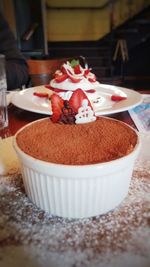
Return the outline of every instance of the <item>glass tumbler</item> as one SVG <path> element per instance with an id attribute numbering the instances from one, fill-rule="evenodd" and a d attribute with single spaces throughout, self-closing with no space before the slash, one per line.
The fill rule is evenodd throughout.
<path id="1" fill-rule="evenodd" d="M 6 96 L 7 92 L 7 83 L 6 78 L 5 61 L 5 56 L 1 54 L 0 55 L 0 130 L 2 130 L 8 126 L 8 119 L 7 102 Z"/>

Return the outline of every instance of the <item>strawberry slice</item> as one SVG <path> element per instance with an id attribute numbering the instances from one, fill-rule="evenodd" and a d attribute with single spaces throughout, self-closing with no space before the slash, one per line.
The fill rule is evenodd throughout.
<path id="1" fill-rule="evenodd" d="M 60 83 L 64 81 L 68 78 L 68 75 L 66 74 L 62 74 L 60 75 L 56 75 L 55 77 L 55 81 L 58 83 Z"/>
<path id="2" fill-rule="evenodd" d="M 63 74 L 61 70 L 56 70 L 54 74 L 53 73 L 54 78 Z"/>
<path id="3" fill-rule="evenodd" d="M 90 93 L 95 93 L 97 91 L 94 89 L 87 89 L 89 90 L 85 90 L 85 92 Z"/>
<path id="4" fill-rule="evenodd" d="M 42 97 L 48 98 L 49 96 L 49 94 L 47 93 L 38 92 L 34 92 L 33 95 L 36 96 L 43 98 Z"/>
<path id="5" fill-rule="evenodd" d="M 62 113 L 62 109 L 64 106 L 64 101 L 60 96 L 56 94 L 52 94 L 51 98 L 50 96 L 52 111 L 53 113 L 51 119 L 54 122 L 60 121 L 59 120 Z"/>
<path id="6" fill-rule="evenodd" d="M 92 109 L 93 109 L 90 102 L 88 98 L 82 89 L 78 89 L 74 91 L 70 99 L 69 98 L 69 103 L 70 107 L 74 110 L 75 113 L 78 113 L 78 109 L 82 106 L 82 102 L 85 98 L 86 99 L 88 100 L 88 104 L 91 108 Z"/>
<path id="7" fill-rule="evenodd" d="M 81 78 L 77 78 L 73 76 L 69 75 L 69 77 L 73 83 L 77 83 L 81 81 Z"/>
<path id="8" fill-rule="evenodd" d="M 94 74 L 93 76 L 88 78 L 89 81 L 92 82 L 96 82 L 96 76 Z"/>
<path id="9" fill-rule="evenodd" d="M 118 95 L 112 95 L 111 98 L 112 101 L 119 101 L 127 99 L 127 97 L 125 97 Z"/>
<path id="10" fill-rule="evenodd" d="M 80 74 L 81 73 L 80 64 L 76 64 L 78 65 L 75 65 L 74 70 L 75 75 L 76 74 Z"/>
<path id="11" fill-rule="evenodd" d="M 46 87 L 45 88 L 49 89 L 57 93 L 66 92 L 70 90 L 66 89 L 55 88 L 48 84 L 44 86 Z M 86 90 L 85 91 L 85 92 L 90 93 L 94 93 L 97 91 L 94 89 L 88 89 Z"/>
<path id="12" fill-rule="evenodd" d="M 61 72 L 64 74 L 66 74 L 66 70 L 63 64 L 60 68 Z"/>
<path id="13" fill-rule="evenodd" d="M 67 90 L 63 89 L 55 88 L 49 85 L 45 85 L 45 87 L 57 93 L 66 92 L 69 90 L 65 89 Z"/>
<path id="14" fill-rule="evenodd" d="M 85 69 L 84 74 L 85 77 L 88 77 L 86 76 L 90 73 L 90 69 Z"/>

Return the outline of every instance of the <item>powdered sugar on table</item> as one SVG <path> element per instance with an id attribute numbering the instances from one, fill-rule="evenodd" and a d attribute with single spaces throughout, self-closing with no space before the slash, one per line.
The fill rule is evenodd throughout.
<path id="1" fill-rule="evenodd" d="M 35 207 L 26 196 L 25 194 L 20 173 L 0 177 L 0 245 L 0 267 L 14 266 L 13 267 L 19 266 L 58 267 L 56 266 L 75 267 L 87 266 L 96 267 L 108 267 L 112 266 L 119 267 L 146 267 L 150 266 L 150 161 L 142 161 L 138 160 L 134 170 L 128 195 L 122 204 L 116 209 L 104 215 L 88 219 L 76 220 L 69 220 L 51 216 Z"/>

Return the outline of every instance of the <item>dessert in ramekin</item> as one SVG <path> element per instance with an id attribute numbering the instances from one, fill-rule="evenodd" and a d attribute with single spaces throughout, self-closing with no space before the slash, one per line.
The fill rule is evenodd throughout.
<path id="1" fill-rule="evenodd" d="M 132 174 L 134 164 L 140 148 L 140 142 L 139 137 L 135 130 L 124 123 L 110 118 L 101 117 L 96 120 L 88 123 L 73 125 L 54 123 L 48 118 L 36 121 L 27 125 L 17 132 L 14 139 L 14 147 L 20 160 L 23 179 L 26 193 L 32 202 L 42 209 L 54 215 L 69 218 L 85 218 L 106 213 L 119 205 L 127 195 Z"/>

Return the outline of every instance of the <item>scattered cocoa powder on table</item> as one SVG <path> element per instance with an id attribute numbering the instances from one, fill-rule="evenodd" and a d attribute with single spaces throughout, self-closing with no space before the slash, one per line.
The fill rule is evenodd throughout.
<path id="1" fill-rule="evenodd" d="M 144 162 L 137 161 L 133 174 L 130 187 L 129 194 L 119 207 L 112 211 L 104 215 L 82 220 L 70 220 L 52 216 L 37 208 L 31 202 L 26 196 L 22 182 L 22 178 L 20 174 L 0 177 L 0 247 L 0 267 L 6 267 L 11 266 L 16 267 L 21 266 L 36 267 L 34 266 L 43 267 L 76 267 L 113 267 L 150 267 L 150 171 L 150 161 Z"/>

